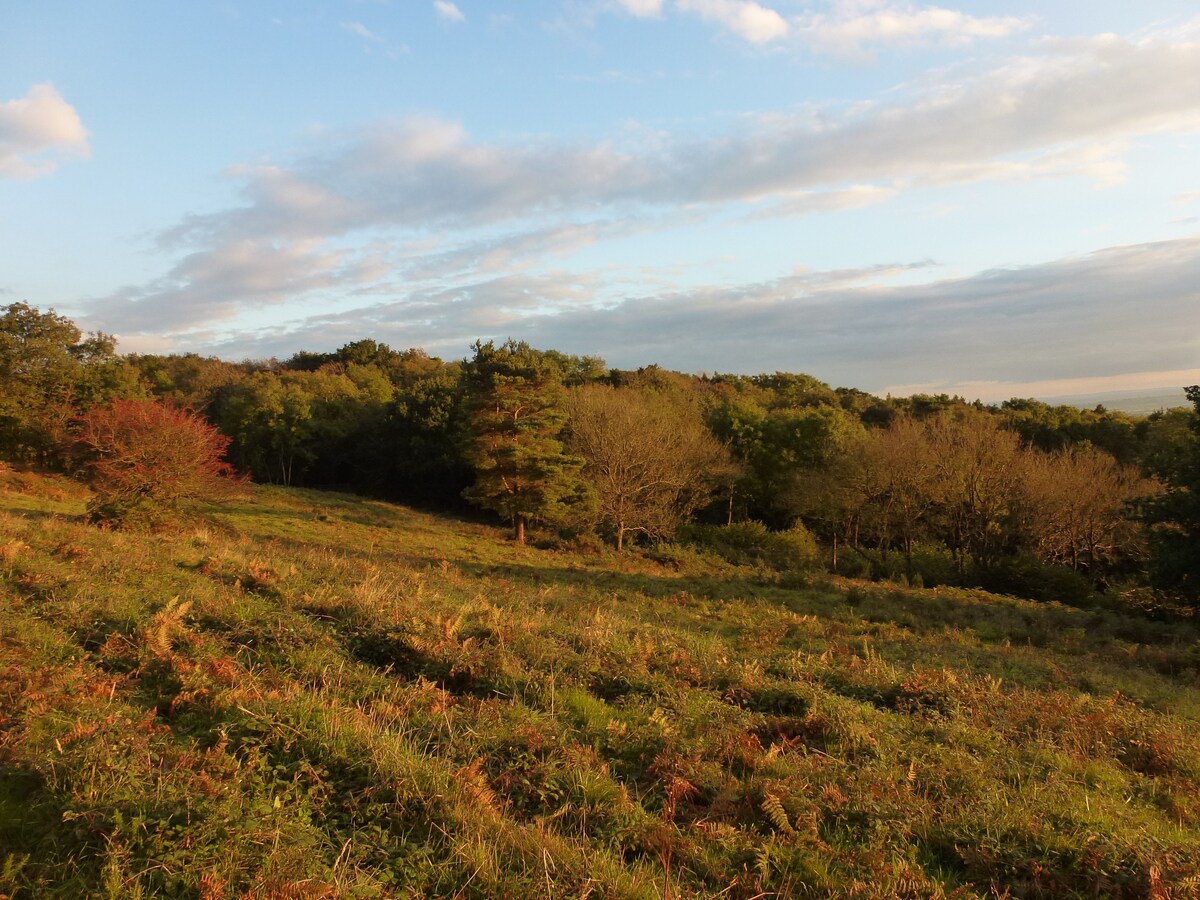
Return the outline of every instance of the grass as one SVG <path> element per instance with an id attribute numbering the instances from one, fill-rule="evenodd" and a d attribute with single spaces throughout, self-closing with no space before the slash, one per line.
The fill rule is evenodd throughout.
<path id="1" fill-rule="evenodd" d="M 952 589 L 916 590 L 813 577 L 806 586 L 683 551 L 585 555 L 512 546 L 500 530 L 339 495 L 262 487 L 169 533 L 104 532 L 82 522 L 86 491 L 64 480 L 0 471 L 0 895 L 11 897 L 806 897 L 1200 897 L 1200 645 L 1195 627 Z"/>

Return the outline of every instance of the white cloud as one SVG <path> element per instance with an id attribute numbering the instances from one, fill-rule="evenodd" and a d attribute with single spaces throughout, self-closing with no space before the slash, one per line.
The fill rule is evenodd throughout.
<path id="1" fill-rule="evenodd" d="M 410 260 L 396 260 L 395 266 L 401 270 L 405 281 L 431 281 L 463 276 L 470 277 L 487 274 L 520 272 L 529 269 L 549 256 L 564 256 L 605 238 L 623 236 L 638 230 L 638 224 L 627 220 L 621 221 L 574 223 L 497 237 L 466 242 L 447 250 L 433 253 L 422 247 Z"/>
<path id="2" fill-rule="evenodd" d="M 777 201 L 751 214 L 748 218 L 752 220 L 797 216 L 861 208 L 884 202 L 898 193 L 895 188 L 864 184 L 838 190 L 824 191 L 802 191 L 783 196 Z"/>
<path id="3" fill-rule="evenodd" d="M 343 289 L 382 278 L 386 272 L 370 259 L 343 249 L 330 249 L 317 240 L 282 242 L 236 238 L 185 256 L 165 276 L 141 287 L 126 287 L 91 305 L 92 315 L 115 324 L 117 333 L 169 335 L 234 319 L 244 310 L 294 299 L 316 290 L 334 287 Z"/>
<path id="4" fill-rule="evenodd" d="M 617 0 L 618 6 L 631 15 L 638 18 L 656 18 L 661 17 L 665 0 Z"/>
<path id="5" fill-rule="evenodd" d="M 342 29 L 347 31 L 373 43 L 383 43 L 382 38 L 370 31 L 366 26 L 359 22 L 353 21 L 348 22 L 342 22 L 338 24 Z"/>
<path id="6" fill-rule="evenodd" d="M 439 18 L 444 21 L 451 22 L 461 22 L 465 21 L 465 16 L 454 2 L 450 2 L 450 0 L 434 0 L 433 6 Z"/>
<path id="7" fill-rule="evenodd" d="M 777 11 L 750 0 L 675 0 L 676 7 L 681 11 L 695 14 L 706 21 L 717 23 L 750 43 L 764 43 L 786 37 L 789 31 L 788 23 Z"/>
<path id="8" fill-rule="evenodd" d="M 862 2 L 858 0 L 835 2 L 831 12 L 803 14 L 795 19 L 797 37 L 817 51 L 852 57 L 864 56 L 870 47 L 888 45 L 964 44 L 979 38 L 1003 38 L 1030 27 L 1030 20 L 1012 16 L 977 17 L 959 11 L 936 6 L 918 7 L 906 2 Z"/>
<path id="9" fill-rule="evenodd" d="M 90 156 L 88 133 L 75 109 L 67 103 L 50 83 L 32 85 L 25 97 L 0 103 L 0 177 L 28 178 L 51 173 L 62 159 Z"/>
<path id="10" fill-rule="evenodd" d="M 933 394 L 946 393 L 989 402 L 998 402 L 1017 397 L 1035 397 L 1047 400 L 1093 394 L 1175 389 L 1178 394 L 1178 406 L 1186 405 L 1181 385 L 1200 383 L 1200 367 L 1182 370 L 1134 372 L 1109 375 L 1054 379 L 1039 381 L 981 381 L 952 383 L 940 382 L 889 386 L 880 392 L 898 396 L 908 396 L 916 393 Z"/>

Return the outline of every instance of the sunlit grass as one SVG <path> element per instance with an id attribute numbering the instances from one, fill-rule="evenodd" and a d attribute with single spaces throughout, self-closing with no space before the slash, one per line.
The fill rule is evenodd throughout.
<path id="1" fill-rule="evenodd" d="M 1200 651 L 1195 627 L 952 589 L 928 591 L 811 576 L 793 581 L 672 549 L 622 556 L 515 547 L 499 529 L 335 494 L 262 488 L 160 534 L 104 532 L 82 522 L 84 493 L 71 483 L 7 472 L 0 500 L 0 893 L 13 897 L 672 896 L 1194 896 L 1200 889 Z"/>

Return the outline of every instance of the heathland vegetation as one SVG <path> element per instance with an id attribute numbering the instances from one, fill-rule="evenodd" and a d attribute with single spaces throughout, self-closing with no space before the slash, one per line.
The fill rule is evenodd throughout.
<path id="1" fill-rule="evenodd" d="M 880 398 L 794 374 L 692 377 L 651 367 L 631 372 L 517 342 L 476 344 L 469 358 L 451 363 L 361 340 L 332 353 L 236 364 L 189 355 L 121 356 L 106 335 L 84 336 L 68 319 L 13 303 L 0 322 L 0 735 L 0 895 L 17 896 L 980 896 L 1195 896 L 1200 893 L 1200 626 L 1200 388 L 1187 391 L 1194 406 L 1140 417 L 1015 400 L 992 407 L 948 397 Z"/>

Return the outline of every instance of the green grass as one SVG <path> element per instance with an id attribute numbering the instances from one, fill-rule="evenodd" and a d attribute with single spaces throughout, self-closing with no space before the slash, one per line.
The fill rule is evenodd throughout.
<path id="1" fill-rule="evenodd" d="M 81 520 L 87 492 L 65 481 L 0 470 L 0 897 L 825 897 L 1188 897 L 1200 895 L 1200 649 L 1196 627 L 950 589 L 924 591 L 813 577 L 807 587 L 684 551 L 586 555 L 515 547 L 496 529 L 333 494 L 262 487 L 171 532 L 142 535 L 95 529 Z"/>

